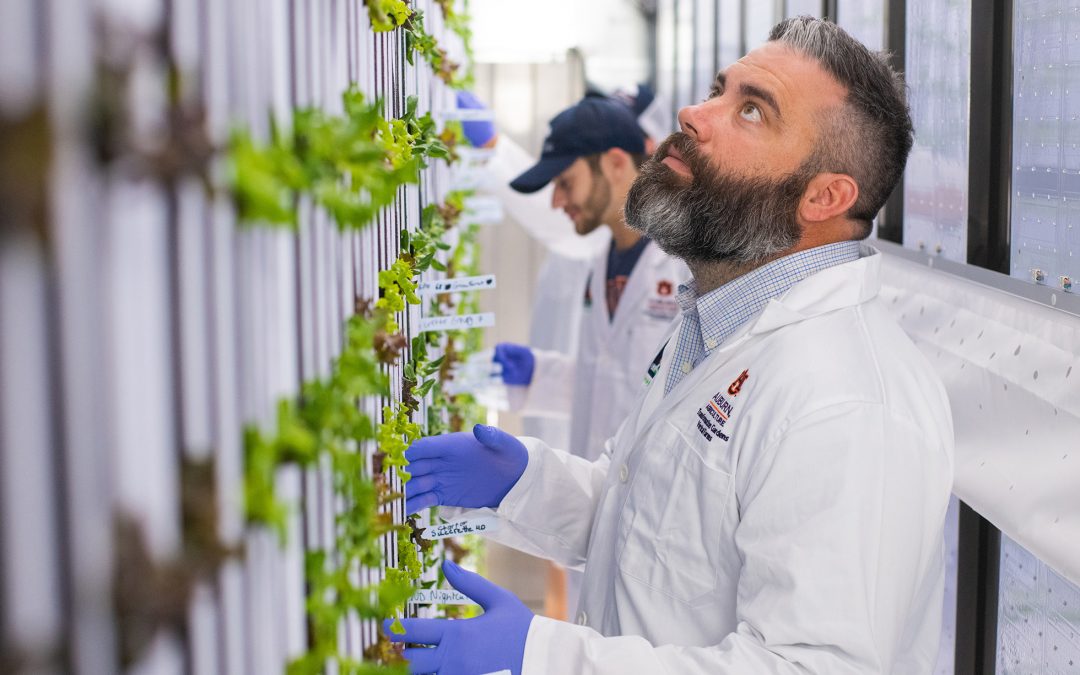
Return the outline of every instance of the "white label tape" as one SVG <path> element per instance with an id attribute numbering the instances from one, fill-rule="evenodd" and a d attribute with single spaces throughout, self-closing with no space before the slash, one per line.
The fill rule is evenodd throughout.
<path id="1" fill-rule="evenodd" d="M 428 540 L 438 540 L 454 536 L 460 536 L 470 534 L 487 534 L 498 530 L 499 522 L 498 518 L 481 516 L 428 527 L 422 532 L 421 537 Z"/>
<path id="2" fill-rule="evenodd" d="M 439 119 L 446 120 L 473 121 L 492 121 L 495 119 L 493 110 L 482 108 L 463 108 L 440 111 L 436 115 Z"/>
<path id="3" fill-rule="evenodd" d="M 409 602 L 417 604 L 461 605 L 476 605 L 477 603 L 468 597 L 458 591 L 450 589 L 420 589 L 410 598 Z"/>
<path id="4" fill-rule="evenodd" d="M 504 219 L 504 209 L 502 204 L 498 199 L 491 197 L 471 197 L 466 199 L 464 203 L 465 211 L 463 218 L 464 222 L 485 225 L 500 224 Z"/>
<path id="5" fill-rule="evenodd" d="M 459 277 L 420 283 L 417 288 L 417 293 L 422 296 L 428 296 L 452 292 L 461 292 L 496 288 L 496 280 L 495 275 L 485 275 L 481 276 Z"/>
<path id="6" fill-rule="evenodd" d="M 419 332 L 439 332 L 453 330 L 490 327 L 495 325 L 495 313 L 489 313 L 441 316 L 421 318 Z"/>

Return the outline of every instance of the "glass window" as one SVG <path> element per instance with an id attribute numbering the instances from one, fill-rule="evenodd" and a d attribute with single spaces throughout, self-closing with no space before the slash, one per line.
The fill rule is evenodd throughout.
<path id="1" fill-rule="evenodd" d="M 1014 31 L 1013 161 L 1011 207 L 1011 276 L 1075 291 L 1073 285 L 1080 274 L 1080 8 L 1073 2 L 1051 0 L 1036 3 L 1020 2 L 1015 4 Z"/>
<path id="2" fill-rule="evenodd" d="M 1000 561 L 1000 593 L 999 597 L 997 675 L 1017 675 L 1035 673 L 1071 673 L 1080 671 L 1080 589 L 1043 563 L 1030 552 L 1003 534 Z"/>
<path id="3" fill-rule="evenodd" d="M 884 49 L 885 32 L 884 11 L 884 0 L 837 0 L 837 24 L 873 51 L 879 51 Z"/>
<path id="4" fill-rule="evenodd" d="M 947 511 L 944 531 L 945 565 L 944 596 L 941 635 L 937 662 L 933 671 L 933 675 L 953 675 L 955 671 L 957 599 L 959 540 L 959 521 L 960 503 L 957 497 L 952 496 Z"/>
<path id="5" fill-rule="evenodd" d="M 971 0 L 913 0 L 907 3 L 906 80 L 910 90 L 910 103 L 915 129 L 915 143 L 907 165 L 904 188 L 904 246 L 922 250 L 961 262 L 966 260 L 966 227 L 968 204 L 968 156 L 970 81 L 970 42 Z"/>

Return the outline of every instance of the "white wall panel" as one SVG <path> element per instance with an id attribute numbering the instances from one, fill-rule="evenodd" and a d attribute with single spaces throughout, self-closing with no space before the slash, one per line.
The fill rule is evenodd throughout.
<path id="1" fill-rule="evenodd" d="M 889 258 L 883 300 L 942 375 L 949 393 L 957 441 L 954 492 L 1003 531 L 1074 582 L 1080 581 L 1080 514 L 1075 507 L 1075 486 L 1080 483 L 1080 457 L 1075 448 L 1075 439 L 1080 437 L 1080 389 L 1073 384 L 1080 371 L 1080 324 L 1074 316 L 987 287 L 933 271 L 905 261 Z"/>
<path id="2" fill-rule="evenodd" d="M 455 100 L 425 65 L 406 66 L 402 32 L 374 35 L 363 4 L 346 0 L 247 0 L 171 2 L 164 0 L 12 0 L 0 6 L 0 126 L 30 111 L 41 114 L 40 166 L 28 165 L 28 185 L 44 185 L 48 208 L 27 220 L 0 213 L 0 568 L 1 664 L 22 653 L 34 661 L 17 672 L 55 672 L 102 673 L 258 674 L 284 672 L 290 660 L 308 651 L 305 558 L 307 547 L 332 550 L 337 536 L 335 516 L 344 507 L 326 463 L 307 471 L 287 465 L 276 472 L 276 493 L 290 505 L 289 537 L 283 542 L 271 528 L 249 524 L 244 502 L 245 424 L 273 434 L 280 399 L 296 399 L 303 381 L 328 374 L 343 345 L 343 325 L 355 309 L 356 297 L 377 298 L 377 273 L 397 258 L 400 230 L 417 227 L 423 205 L 444 196 L 448 170 L 435 161 L 418 186 L 408 186 L 367 232 L 342 234 L 328 214 L 308 201 L 300 203 L 298 231 L 238 223 L 230 189 L 229 138 L 239 128 L 261 144 L 269 140 L 271 117 L 287 135 L 294 107 L 320 106 L 328 115 L 342 113 L 341 93 L 355 79 L 394 116 L 403 112 L 406 95 L 418 95 L 424 112 Z M 376 622 L 353 619 L 342 625 L 344 652 L 358 659 L 377 636 Z M 428 30 L 446 40 L 439 5 L 425 0 Z M 212 471 L 194 491 L 181 480 L 196 470 Z M 383 400 L 361 403 L 372 419 L 380 419 Z M 401 396 L 401 364 L 390 371 L 395 396 Z M 115 608 L 131 601 L 139 615 L 118 616 Z M 117 555 L 137 540 L 145 540 L 145 551 Z M 364 569 L 357 579 L 373 583 L 382 573 Z M 463 46 L 456 37 L 444 43 L 460 58 Z M 121 515 L 136 525 L 122 540 Z M 388 562 L 394 562 L 393 536 L 385 537 Z M 419 313 L 415 307 L 401 322 L 410 329 Z M 119 642 L 136 648 L 121 656 Z M 401 505 L 387 507 L 401 521 Z M 221 541 L 197 540 L 209 532 Z"/>
<path id="3" fill-rule="evenodd" d="M 45 672 L 61 672 L 51 654 L 61 646 L 61 563 L 56 546 L 59 538 L 56 502 L 51 486 L 56 476 L 54 432 L 49 413 L 52 399 L 48 328 L 48 290 L 41 244 L 25 224 L 21 236 L 10 238 L 0 249 L 0 357 L 0 446 L 4 470 L 0 475 L 0 507 L 5 516 L 0 525 L 0 536 L 4 581 L 1 589 L 4 638 L 9 644 L 23 645 L 27 653 L 52 665 Z"/>
<path id="4" fill-rule="evenodd" d="M 693 20 L 694 30 L 694 51 L 693 80 L 688 103 L 695 103 L 708 96 L 718 68 L 717 19 L 717 0 L 695 0 Z"/>
<path id="5" fill-rule="evenodd" d="M 885 21 L 885 0 L 838 0 L 836 22 L 849 33 L 873 51 L 881 51 L 884 47 L 886 22 Z"/>

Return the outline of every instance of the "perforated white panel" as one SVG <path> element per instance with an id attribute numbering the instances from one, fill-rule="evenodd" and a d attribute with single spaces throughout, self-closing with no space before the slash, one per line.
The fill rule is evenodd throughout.
<path id="1" fill-rule="evenodd" d="M 1063 675 L 1080 672 L 1080 588 L 1071 583 L 1007 536 L 1003 536 L 1000 563 L 1000 594 L 999 599 L 997 675 L 1016 675 L 1034 673 L 1049 675 Z"/>
<path id="2" fill-rule="evenodd" d="M 907 3 L 906 80 L 910 90 L 910 104 L 915 130 L 915 143 L 907 165 L 904 187 L 904 245 L 962 262 L 966 259 L 966 226 L 968 202 L 968 154 L 970 79 L 970 40 L 971 0 L 914 0 Z"/>
<path id="3" fill-rule="evenodd" d="M 1072 0 L 1016 3 L 1014 59 L 1014 83 L 1012 227 L 1011 276 L 1072 290 L 1080 273 L 1080 4 Z"/>

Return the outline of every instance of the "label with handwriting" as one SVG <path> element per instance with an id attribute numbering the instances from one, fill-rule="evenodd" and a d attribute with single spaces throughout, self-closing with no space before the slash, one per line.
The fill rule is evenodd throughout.
<path id="1" fill-rule="evenodd" d="M 489 313 L 454 315 L 421 318 L 419 328 L 420 332 L 437 332 L 495 326 L 495 313 Z"/>
<path id="2" fill-rule="evenodd" d="M 476 605 L 477 603 L 468 597 L 458 591 L 451 589 L 418 589 L 409 600 L 410 603 L 421 604 L 456 605 Z"/>
<path id="3" fill-rule="evenodd" d="M 472 291 L 497 288 L 495 275 L 482 275 L 444 279 L 420 283 L 417 287 L 417 293 L 421 296 L 429 296 L 443 293 Z"/>
<path id="4" fill-rule="evenodd" d="M 499 519 L 488 516 L 481 516 L 428 527 L 422 532 L 421 537 L 430 540 L 438 540 L 454 536 L 460 536 L 470 534 L 485 534 L 497 531 L 499 524 Z"/>

